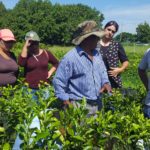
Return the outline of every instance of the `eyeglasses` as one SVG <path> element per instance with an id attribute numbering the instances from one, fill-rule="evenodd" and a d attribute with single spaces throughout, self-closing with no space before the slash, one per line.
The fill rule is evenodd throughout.
<path id="1" fill-rule="evenodd" d="M 109 31 L 110 31 L 114 34 L 117 32 L 109 28 L 106 29 Z"/>

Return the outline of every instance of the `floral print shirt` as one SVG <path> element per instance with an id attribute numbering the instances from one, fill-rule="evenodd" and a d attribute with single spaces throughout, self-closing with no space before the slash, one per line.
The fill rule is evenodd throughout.
<path id="1" fill-rule="evenodd" d="M 100 45 L 100 41 L 97 46 L 97 50 L 101 53 L 103 60 L 107 69 L 107 71 L 109 71 L 111 67 L 119 67 L 119 63 L 121 62 L 122 63 L 126 61 L 128 61 L 128 59 L 126 55 L 125 51 L 121 44 L 113 40 L 112 40 L 109 45 L 110 46 L 104 46 Z M 109 76 L 109 79 L 111 83 L 111 86 L 114 88 L 120 88 L 122 87 L 122 83 L 120 75 L 116 76 L 118 77 L 113 77 Z"/>

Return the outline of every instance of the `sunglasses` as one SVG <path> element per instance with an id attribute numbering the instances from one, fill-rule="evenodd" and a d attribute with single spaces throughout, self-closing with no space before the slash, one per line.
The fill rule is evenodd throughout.
<path id="1" fill-rule="evenodd" d="M 117 32 L 109 28 L 106 29 L 109 31 L 110 31 L 114 34 Z"/>

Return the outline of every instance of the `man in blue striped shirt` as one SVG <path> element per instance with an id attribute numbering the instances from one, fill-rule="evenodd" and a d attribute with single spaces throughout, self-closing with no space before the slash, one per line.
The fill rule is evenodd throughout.
<path id="1" fill-rule="evenodd" d="M 75 103 L 83 99 L 84 98 L 86 98 L 87 102 L 87 108 L 88 108 L 90 112 L 89 113 L 94 115 L 96 111 L 102 107 L 100 97 L 101 99 L 101 93 L 106 90 L 106 91 L 111 92 L 111 89 L 106 70 L 105 66 L 101 57 L 99 53 L 95 49 L 99 40 L 104 34 L 104 32 L 99 30 L 95 21 L 86 21 L 80 24 L 79 24 L 77 29 L 75 33 L 75 38 L 73 39 L 73 43 L 77 46 L 71 50 L 71 51 L 67 53 L 61 61 L 55 75 L 53 82 L 54 87 L 56 96 L 65 103 L 64 104 L 64 105 L 68 105 L 71 103 Z"/>

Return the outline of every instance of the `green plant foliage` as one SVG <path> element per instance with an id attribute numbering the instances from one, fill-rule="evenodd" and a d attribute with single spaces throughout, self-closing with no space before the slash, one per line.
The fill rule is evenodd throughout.
<path id="1" fill-rule="evenodd" d="M 113 95 L 109 96 L 107 93 L 102 95 L 103 105 L 103 109 L 97 113 L 97 117 L 91 116 L 87 116 L 88 112 L 86 108 L 86 100 L 83 100 L 80 107 L 75 108 L 72 106 L 64 110 L 61 102 L 55 96 L 53 87 L 50 88 L 51 93 L 49 99 L 43 100 L 42 92 L 44 89 L 44 83 L 41 85 L 40 90 L 37 94 L 39 101 L 38 103 L 32 100 L 32 95 L 28 94 L 23 88 L 22 71 L 20 68 L 20 76 L 17 85 L 13 87 L 8 85 L 7 87 L 0 87 L 0 91 L 4 95 L 0 97 L 0 149 L 11 149 L 17 134 L 19 135 L 23 142 L 21 146 L 24 149 L 59 149 L 63 148 L 64 150 L 77 149 L 89 150 L 93 149 L 108 150 L 133 150 L 143 148 L 139 143 L 139 139 L 144 141 L 144 146 L 150 148 L 150 120 L 145 118 L 143 115 L 143 104 L 142 102 L 146 94 L 146 92 L 137 74 L 137 67 L 147 47 L 141 47 L 125 46 L 125 49 L 129 58 L 130 66 L 122 75 L 123 79 L 124 88 L 120 90 L 113 90 Z M 66 52 L 73 47 L 66 47 L 52 46 L 41 44 L 41 47 L 52 51 L 60 60 Z M 32 121 L 35 117 L 38 117 L 40 121 L 40 128 L 30 128 Z M 22 45 L 22 43 L 16 43 L 14 50 L 18 56 Z"/>
<path id="2" fill-rule="evenodd" d="M 146 22 L 142 23 L 144 24 L 139 24 L 137 28 L 136 29 L 138 42 L 139 41 L 143 43 L 150 43 L 150 25 Z"/>

